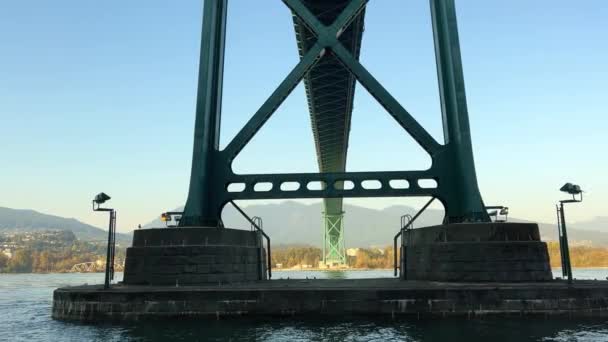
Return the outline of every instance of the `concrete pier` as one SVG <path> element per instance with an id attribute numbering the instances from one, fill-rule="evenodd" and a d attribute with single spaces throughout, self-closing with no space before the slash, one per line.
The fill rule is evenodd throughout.
<path id="1" fill-rule="evenodd" d="M 327 316 L 359 315 L 410 316 L 414 318 L 430 317 L 518 315 L 585 317 L 608 317 L 608 281 L 576 281 L 572 286 L 560 280 L 540 283 L 448 283 L 421 281 L 401 281 L 397 279 L 381 279 L 339 280 L 277 280 L 202 286 L 149 286 L 117 285 L 108 290 L 103 290 L 101 286 L 83 286 L 57 289 L 54 293 L 52 316 L 56 319 L 86 322 L 113 321 L 126 321 L 161 318 L 176 318 L 191 317 L 213 319 L 250 316 Z"/>
<path id="2" fill-rule="evenodd" d="M 221 229 L 205 227 L 190 227 L 188 228 L 162 228 L 142 229 L 134 231 L 133 243 L 132 247 L 127 248 L 124 277 L 124 283 L 131 285 L 195 285 L 209 283 L 213 284 L 262 280 L 267 279 L 267 266 L 265 252 L 260 235 L 256 232 L 252 231 L 223 228 Z"/>
<path id="3" fill-rule="evenodd" d="M 454 282 L 526 282 L 549 281 L 552 277 L 546 243 L 541 241 L 538 225 L 534 223 L 517 223 L 494 222 L 490 223 L 465 223 L 434 226 L 410 230 L 404 236 L 404 256 L 401 267 L 406 270 L 403 279 Z"/>
<path id="4" fill-rule="evenodd" d="M 57 319 L 87 322 L 140 320 L 145 319 L 191 317 L 217 319 L 227 317 L 256 316 L 274 316 L 373 315 L 427 317 L 510 315 L 540 315 L 595 316 L 608 317 L 608 281 L 576 281 L 573 285 L 559 280 L 552 280 L 546 244 L 541 242 L 536 224 L 466 223 L 423 228 L 410 231 L 404 237 L 404 256 L 401 267 L 406 270 L 407 280 L 392 278 L 374 279 L 268 280 L 266 276 L 266 256 L 259 233 L 251 231 L 209 228 L 149 229 L 135 231 L 133 246 L 128 249 L 123 283 L 104 289 L 102 285 L 60 288 L 53 293 L 53 317 Z"/>

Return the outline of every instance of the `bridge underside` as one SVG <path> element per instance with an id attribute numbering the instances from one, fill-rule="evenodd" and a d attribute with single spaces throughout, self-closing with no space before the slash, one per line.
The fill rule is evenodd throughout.
<path id="1" fill-rule="evenodd" d="M 352 74 L 333 53 L 327 52 L 305 76 L 304 81 L 317 156 L 319 172 L 324 173 L 345 171 L 352 111 L 355 91 L 356 79 Z M 327 250 L 324 254 L 325 261 L 345 264 L 345 258 L 343 236 L 343 202 L 342 198 L 329 198 L 324 200 L 324 206 L 325 246 Z M 350 1 L 346 0 L 331 1 L 321 0 L 306 0 L 302 1 L 312 13 L 325 25 L 331 25 L 344 10 Z M 341 35 L 339 40 L 348 51 L 357 59 L 359 58 L 364 24 L 364 9 L 353 19 L 351 23 Z M 302 59 L 317 41 L 317 37 L 303 22 L 295 13 L 293 19 L 299 53 Z M 341 189 L 344 184 L 340 183 L 335 186 Z"/>

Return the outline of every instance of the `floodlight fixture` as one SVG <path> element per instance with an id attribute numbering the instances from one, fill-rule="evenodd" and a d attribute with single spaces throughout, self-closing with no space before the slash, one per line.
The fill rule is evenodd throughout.
<path id="1" fill-rule="evenodd" d="M 183 212 L 170 211 L 168 212 L 162 213 L 160 218 L 162 222 L 165 222 L 166 227 L 176 227 L 179 222 L 180 221 L 183 214 Z M 171 224 L 171 222 L 175 222 L 175 224 Z"/>
<path id="2" fill-rule="evenodd" d="M 165 222 L 170 221 L 170 219 L 169 215 L 165 214 L 167 213 L 162 213 L 161 216 L 161 221 Z"/>
<path id="3" fill-rule="evenodd" d="M 93 201 L 97 204 L 102 204 L 111 199 L 112 198 L 103 192 L 102 192 L 98 194 L 97 194 L 94 199 Z"/>
<path id="4" fill-rule="evenodd" d="M 572 200 L 576 202 L 582 202 L 583 200 L 583 191 L 579 185 L 574 184 L 570 183 L 565 183 L 559 190 L 559 191 L 567 193 L 571 195 L 572 195 Z M 576 201 L 576 195 L 580 195 L 580 199 Z"/>

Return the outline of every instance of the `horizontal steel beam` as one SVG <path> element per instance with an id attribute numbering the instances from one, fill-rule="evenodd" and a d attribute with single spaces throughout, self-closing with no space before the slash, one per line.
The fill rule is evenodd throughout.
<path id="1" fill-rule="evenodd" d="M 424 171 L 398 171 L 364 172 L 301 173 L 285 174 L 263 174 L 233 175 L 227 178 L 225 182 L 227 190 L 225 195 L 228 200 L 237 199 L 265 199 L 288 198 L 330 198 L 353 197 L 383 197 L 406 196 L 439 196 L 441 181 L 428 170 Z M 418 183 L 422 180 L 433 180 L 437 183 L 436 187 L 425 188 Z M 408 186 L 404 188 L 391 185 L 391 181 L 407 181 Z M 373 187 L 363 185 L 367 181 L 376 181 Z M 282 185 L 298 185 L 290 189 L 282 189 Z M 239 190 L 231 190 L 229 186 L 241 186 Z M 269 187 L 267 189 L 256 189 L 256 185 Z M 344 185 L 349 182 L 349 186 Z"/>

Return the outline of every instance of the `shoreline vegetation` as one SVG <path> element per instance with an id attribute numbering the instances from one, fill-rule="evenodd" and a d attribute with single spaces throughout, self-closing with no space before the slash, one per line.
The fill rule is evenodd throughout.
<path id="1" fill-rule="evenodd" d="M 69 244 L 57 245 L 32 245 L 21 248 L 14 249 L 10 257 L 0 252 L 0 273 L 69 273 L 75 271 L 74 265 L 82 263 L 95 263 L 88 271 L 92 273 L 103 272 L 105 265 L 105 245 L 73 240 Z M 322 252 L 320 248 L 314 247 L 280 247 L 273 248 L 272 259 L 273 271 L 328 271 L 351 270 L 393 270 L 394 255 L 392 245 L 381 248 L 353 248 L 348 250 L 347 262 L 348 268 L 326 268 L 318 267 Z M 570 248 L 571 261 L 574 268 L 608 268 L 608 247 L 575 246 Z M 560 267 L 560 258 L 558 242 L 549 241 L 547 245 L 552 268 Z M 125 248 L 117 248 L 117 259 L 121 264 L 124 259 Z"/>

